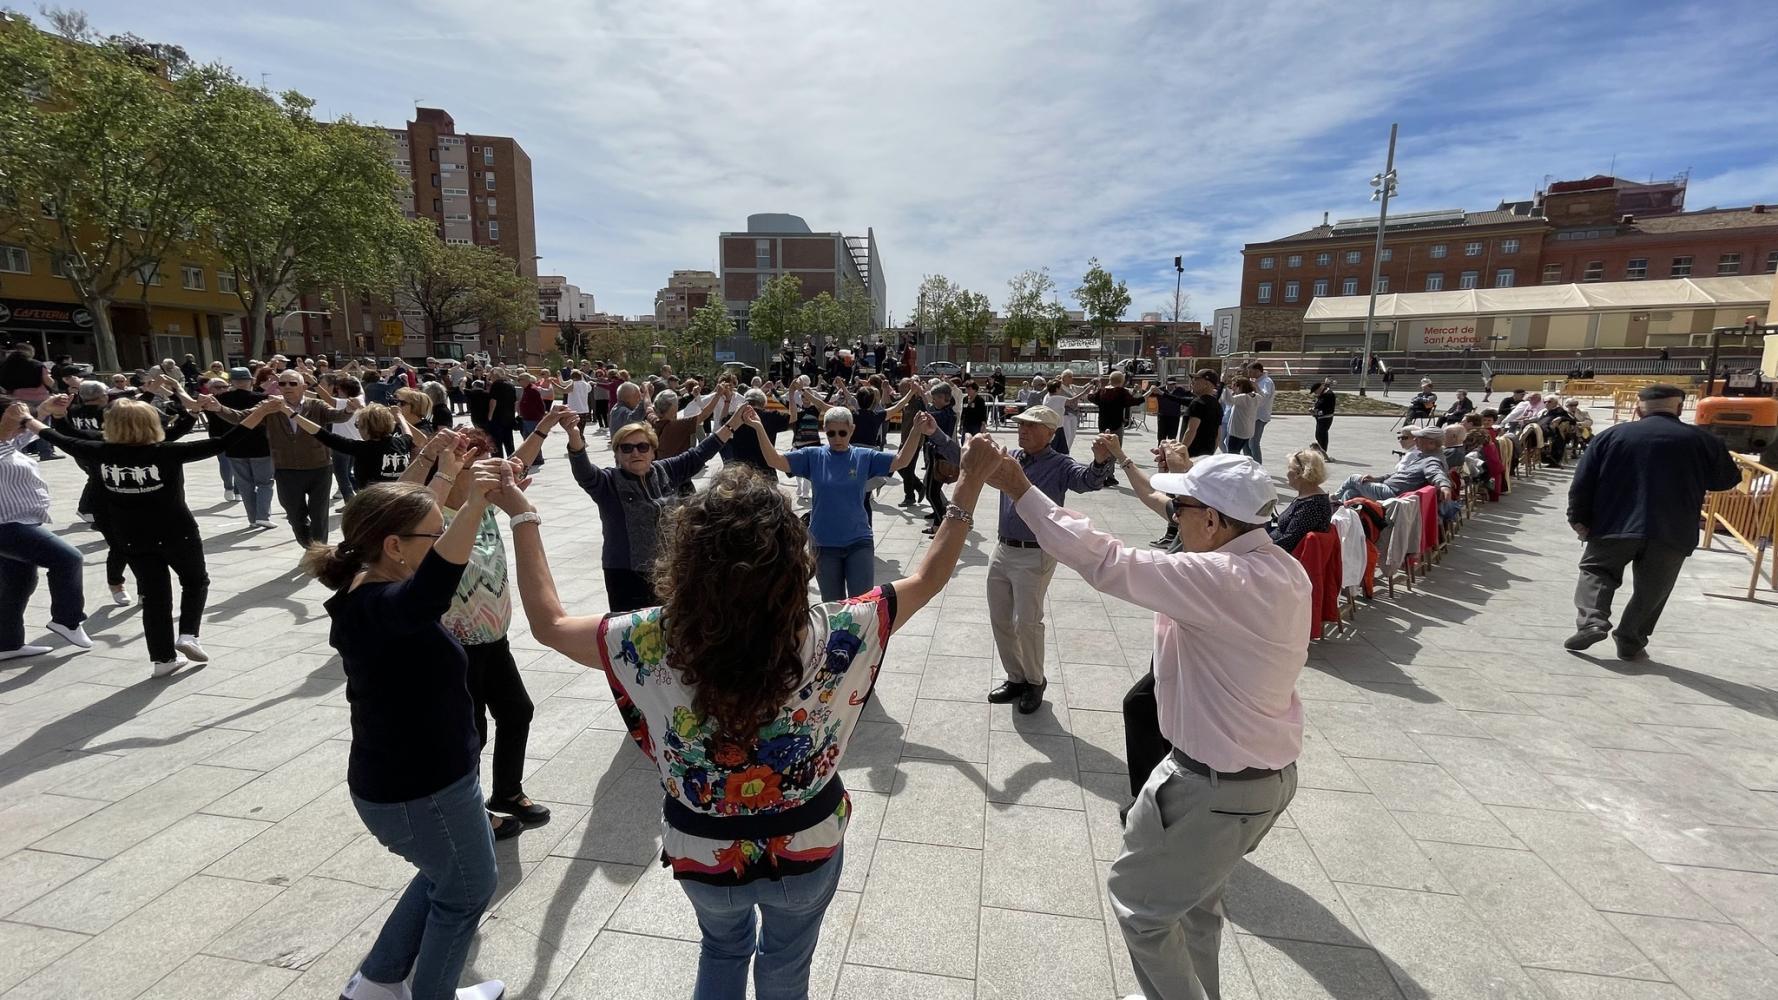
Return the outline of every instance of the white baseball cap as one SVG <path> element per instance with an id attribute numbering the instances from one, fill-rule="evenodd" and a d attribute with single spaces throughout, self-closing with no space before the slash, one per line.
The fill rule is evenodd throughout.
<path id="1" fill-rule="evenodd" d="M 1024 423 L 1035 423 L 1040 424 L 1052 430 L 1059 428 L 1062 422 L 1061 415 L 1052 408 L 1041 405 L 1033 405 L 1023 410 L 1012 418 L 1016 421 Z"/>
<path id="2" fill-rule="evenodd" d="M 1259 464 L 1244 456 L 1228 454 L 1216 454 L 1194 460 L 1192 467 L 1186 473 L 1163 473 L 1150 477 L 1153 489 L 1162 493 L 1193 498 L 1231 519 L 1250 524 L 1262 523 L 1269 519 L 1277 502 L 1277 493 L 1269 475 Z"/>

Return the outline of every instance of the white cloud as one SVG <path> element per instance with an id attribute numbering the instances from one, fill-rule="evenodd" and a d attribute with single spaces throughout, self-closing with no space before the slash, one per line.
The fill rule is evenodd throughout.
<path id="1" fill-rule="evenodd" d="M 752 211 L 792 211 L 818 229 L 877 230 L 893 312 L 905 317 L 921 273 L 941 272 L 1000 301 L 1010 274 L 1048 265 L 1065 294 L 1093 255 L 1131 283 L 1134 314 L 1172 300 L 1172 255 L 1183 252 L 1198 314 L 1235 301 L 1241 243 L 1281 236 L 1320 219 L 1365 213 L 1368 176 L 1379 169 L 1389 120 L 1402 120 L 1402 208 L 1471 207 L 1527 196 L 1543 177 L 1603 172 L 1616 153 L 1621 174 L 1698 171 L 1692 199 L 1777 200 L 1774 106 L 1773 33 L 1755 3 L 1714 5 L 1708 15 L 1581 7 L 1564 23 L 1538 5 L 1473 4 L 971 3 L 470 3 L 349 4 L 326 0 L 294 14 L 234 9 L 226 19 L 195 3 L 98 5 L 98 26 L 165 39 L 316 96 L 332 112 L 399 122 L 416 98 L 451 111 L 461 130 L 516 136 L 533 158 L 541 265 L 595 291 L 603 308 L 638 313 L 674 267 L 712 267 L 718 231 L 741 229 Z M 1714 47 L 1740 54 L 1732 61 L 1696 58 Z"/>

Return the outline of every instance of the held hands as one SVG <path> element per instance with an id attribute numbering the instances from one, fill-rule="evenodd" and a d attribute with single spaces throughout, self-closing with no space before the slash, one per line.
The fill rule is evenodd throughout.
<path id="1" fill-rule="evenodd" d="M 915 419 L 914 428 L 921 436 L 928 436 L 937 430 L 936 420 L 929 411 L 921 411 Z"/>
<path id="2" fill-rule="evenodd" d="M 65 416 L 70 404 L 70 397 L 65 394 L 51 396 L 42 402 L 38 408 L 39 417 L 44 416 L 56 417 Z"/>
<path id="3" fill-rule="evenodd" d="M 961 473 L 978 482 L 990 477 L 994 468 L 1006 454 L 1003 448 L 988 434 L 978 434 L 971 437 L 964 443 L 961 465 Z"/>
<path id="4" fill-rule="evenodd" d="M 8 441 L 17 436 L 30 417 L 29 409 L 23 402 L 15 402 L 5 408 L 4 412 L 0 414 L 0 441 Z"/>
<path id="5" fill-rule="evenodd" d="M 1102 433 L 1095 438 L 1091 447 L 1095 463 L 1104 463 L 1112 457 L 1117 441 L 1115 435 L 1107 433 Z"/>
<path id="6" fill-rule="evenodd" d="M 751 424 L 758 423 L 758 418 L 751 404 L 746 404 L 736 410 L 729 418 L 724 425 L 732 432 L 744 424 Z"/>
<path id="7" fill-rule="evenodd" d="M 471 496 L 493 505 L 510 516 L 534 510 L 524 491 L 524 487 L 530 480 L 518 477 L 511 462 L 501 459 L 488 459 L 476 463 L 474 467 L 474 487 L 471 492 Z"/>

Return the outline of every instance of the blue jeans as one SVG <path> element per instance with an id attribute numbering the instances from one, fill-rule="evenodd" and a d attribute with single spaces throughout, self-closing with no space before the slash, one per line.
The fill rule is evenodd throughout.
<path id="1" fill-rule="evenodd" d="M 753 970 L 756 1000 L 807 1000 L 811 962 L 824 916 L 842 875 L 843 845 L 827 862 L 814 871 L 777 880 L 763 879 L 740 886 L 716 886 L 689 880 L 679 882 L 696 912 L 702 936 L 694 1000 L 744 1000 L 749 961 L 756 959 Z"/>
<path id="2" fill-rule="evenodd" d="M 241 497 L 244 509 L 250 521 L 269 521 L 274 492 L 272 458 L 268 457 L 229 458 L 234 474 L 237 490 Z"/>
<path id="3" fill-rule="evenodd" d="M 1363 481 L 1361 475 L 1352 475 L 1347 478 L 1336 495 L 1337 499 L 1342 501 L 1362 496 L 1380 502 L 1395 498 L 1397 493 L 1381 481 Z"/>
<path id="4" fill-rule="evenodd" d="M 220 454 L 217 458 L 221 480 L 225 493 L 233 492 L 235 488 L 235 477 L 231 459 Z"/>
<path id="5" fill-rule="evenodd" d="M 539 421 L 535 420 L 529 420 L 521 418 L 519 421 L 520 431 L 520 445 L 531 435 L 538 425 Z M 534 464 L 539 466 L 545 464 L 545 460 L 540 453 Z"/>
<path id="6" fill-rule="evenodd" d="M 1246 443 L 1246 454 L 1257 463 L 1263 464 L 1261 453 L 1261 440 L 1267 424 L 1269 420 L 1259 419 L 1255 423 L 1255 428 L 1253 433 Z"/>
<path id="7" fill-rule="evenodd" d="M 332 463 L 333 473 L 337 488 L 342 500 L 349 500 L 357 491 L 354 480 L 352 456 L 348 453 L 336 451 L 332 456 Z"/>
<path id="8" fill-rule="evenodd" d="M 818 561 L 816 575 L 823 602 L 839 601 L 867 593 L 874 585 L 874 540 L 868 539 L 847 546 L 833 547 L 817 546 Z"/>
<path id="9" fill-rule="evenodd" d="M 412 972 L 412 1000 L 452 1000 L 479 920 L 495 893 L 498 875 L 490 824 L 476 770 L 430 796 L 399 803 L 372 803 L 353 796 L 353 804 L 368 830 L 392 853 L 414 864 L 420 870 L 404 891 L 359 969 L 366 978 L 385 985 L 402 982 Z"/>
<path id="10" fill-rule="evenodd" d="M 50 619 L 56 623 L 71 627 L 77 626 L 85 620 L 82 580 L 83 559 L 80 552 L 42 525 L 0 523 L 0 650 L 12 650 L 24 645 L 23 615 L 27 602 L 36 589 L 38 567 L 47 568 L 51 597 Z"/>

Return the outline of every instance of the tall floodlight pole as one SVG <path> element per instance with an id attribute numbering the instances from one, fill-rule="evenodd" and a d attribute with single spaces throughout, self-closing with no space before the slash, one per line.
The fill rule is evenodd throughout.
<path id="1" fill-rule="evenodd" d="M 1373 257 L 1373 263 L 1364 339 L 1364 357 L 1359 378 L 1359 395 L 1367 395 L 1368 380 L 1371 364 L 1376 305 L 1389 200 L 1395 194 L 1397 176 L 1393 163 L 1398 127 L 1392 123 L 1384 172 L 1373 177 L 1370 182 L 1373 189 L 1372 200 L 1380 200 L 1380 211 Z"/>
<path id="2" fill-rule="evenodd" d="M 1180 318 L 1181 288 L 1183 269 L 1181 255 L 1176 255 L 1174 261 L 1176 276 L 1175 308 L 1172 319 L 1172 337 L 1174 341 L 1174 349 L 1177 350 L 1179 339 L 1178 325 Z"/>

